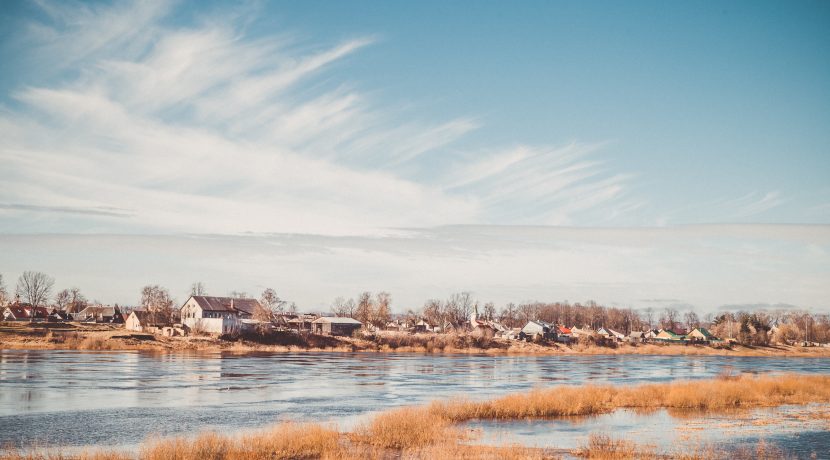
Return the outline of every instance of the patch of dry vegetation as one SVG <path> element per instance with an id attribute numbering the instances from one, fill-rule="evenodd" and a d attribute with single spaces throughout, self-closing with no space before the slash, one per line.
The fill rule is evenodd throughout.
<path id="1" fill-rule="evenodd" d="M 285 423 L 272 428 L 236 438 L 214 433 L 204 433 L 195 438 L 176 438 L 159 440 L 143 447 L 139 455 L 140 460 L 254 460 L 277 459 L 322 458 L 343 458 L 343 451 L 339 443 L 340 434 L 335 430 L 316 424 L 299 424 Z"/>
<path id="2" fill-rule="evenodd" d="M 574 450 L 572 454 L 582 458 L 594 460 L 660 460 L 669 458 L 675 460 L 784 460 L 790 457 L 780 449 L 767 443 L 762 440 L 753 447 L 739 446 L 726 449 L 712 446 L 704 446 L 692 447 L 670 452 L 661 452 L 652 447 L 639 445 L 631 441 L 615 439 L 605 434 L 591 434 L 587 443 L 583 446 Z"/>
<path id="3" fill-rule="evenodd" d="M 406 407 L 381 413 L 375 416 L 368 422 L 358 427 L 354 435 L 356 441 L 380 447 L 396 449 L 407 449 L 421 447 L 442 442 L 454 442 L 462 438 L 462 432 L 456 428 L 450 426 L 450 420 L 444 417 L 438 416 L 427 408 L 423 407 Z"/>
<path id="4" fill-rule="evenodd" d="M 240 436 L 205 433 L 194 438 L 183 437 L 149 441 L 140 450 L 138 460 L 247 460 L 319 458 L 330 459 L 367 458 L 447 459 L 482 458 L 504 459 L 525 458 L 554 458 L 552 451 L 513 446 L 507 447 L 472 446 L 461 443 L 470 437 L 454 423 L 477 419 L 515 419 L 597 414 L 620 408 L 656 409 L 665 408 L 712 410 L 830 402 L 830 375 L 789 375 L 759 377 L 727 375 L 716 379 L 630 386 L 591 385 L 580 387 L 563 386 L 511 395 L 489 401 L 463 401 L 435 402 L 427 406 L 400 408 L 375 415 L 352 433 L 341 433 L 333 428 L 317 424 L 301 424 L 285 423 L 271 428 Z M 763 443 L 750 450 L 724 452 L 708 447 L 667 454 L 657 453 L 652 449 L 602 435 L 593 435 L 586 446 L 573 453 L 586 458 L 615 460 L 633 458 L 673 458 L 691 460 L 715 458 L 782 458 L 783 454 L 777 449 Z M 8 450 L 0 455 L 0 460 L 120 460 L 132 458 L 116 452 L 94 452 L 73 457 L 41 450 L 23 454 Z"/>
<path id="5" fill-rule="evenodd" d="M 830 402 L 830 376 L 816 375 L 783 375 L 762 377 L 742 376 L 737 378 L 688 381 L 632 386 L 590 385 L 579 387 L 564 386 L 535 390 L 528 393 L 510 395 L 490 401 L 469 401 L 465 400 L 433 403 L 430 410 L 438 416 L 457 422 L 475 419 L 506 419 L 539 418 L 606 413 L 618 408 L 651 409 L 665 408 L 678 409 L 715 410 L 826 402 Z"/>

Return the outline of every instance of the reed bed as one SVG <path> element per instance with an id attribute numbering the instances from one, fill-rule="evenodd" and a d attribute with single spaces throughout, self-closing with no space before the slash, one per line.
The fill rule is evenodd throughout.
<path id="1" fill-rule="evenodd" d="M 271 428 L 240 437 L 231 437 L 211 432 L 202 434 L 195 438 L 180 438 L 164 439 L 150 443 L 142 448 L 139 454 L 139 460 L 253 460 L 319 458 L 344 458 L 344 453 L 339 442 L 340 432 L 317 424 L 304 424 L 284 423 Z"/>
<path id="2" fill-rule="evenodd" d="M 429 410 L 437 416 L 456 422 L 478 419 L 502 419 L 541 418 L 607 413 L 619 408 L 652 409 L 664 408 L 675 409 L 693 409 L 702 411 L 775 406 L 789 404 L 830 403 L 830 376 L 816 375 L 782 375 L 761 377 L 743 376 L 735 378 L 677 382 L 631 386 L 591 385 L 576 387 L 564 386 L 534 390 L 528 393 L 510 395 L 490 401 L 476 401 L 462 400 L 432 403 Z"/>
<path id="3" fill-rule="evenodd" d="M 452 427 L 449 419 L 437 415 L 425 407 L 406 407 L 377 414 L 368 422 L 357 427 L 353 437 L 355 441 L 386 448 L 397 449 L 407 449 L 416 448 L 443 442 L 455 442 L 463 437 L 462 433 L 459 429 Z"/>
<path id="4" fill-rule="evenodd" d="M 666 459 L 679 460 L 785 460 L 791 457 L 777 447 L 768 444 L 762 440 L 753 447 L 741 446 L 728 449 L 705 445 L 688 447 L 678 451 L 661 452 L 651 446 L 643 446 L 631 441 L 615 439 L 606 434 L 592 433 L 587 443 L 571 453 L 576 456 L 592 460 L 662 460 Z"/>
<path id="5" fill-rule="evenodd" d="M 231 436 L 209 432 L 193 438 L 180 437 L 146 441 L 136 456 L 115 452 L 96 451 L 70 456 L 44 449 L 30 449 L 24 454 L 10 448 L 0 452 L 0 460 L 246 460 L 322 458 L 328 459 L 375 458 L 434 459 L 483 458 L 503 459 L 526 458 L 554 458 L 552 451 L 514 446 L 498 447 L 473 446 L 461 442 L 472 438 L 455 423 L 476 419 L 517 419 L 585 415 L 609 412 L 618 408 L 722 410 L 794 404 L 830 403 L 830 375 L 788 375 L 758 377 L 729 375 L 716 379 L 630 386 L 590 385 L 580 387 L 562 386 L 506 396 L 488 401 L 457 400 L 391 410 L 376 415 L 350 433 L 340 433 L 336 429 L 318 424 L 285 423 L 241 436 Z M 666 453 L 655 454 L 650 448 L 596 434 L 576 454 L 590 459 L 665 458 Z M 710 448 L 671 453 L 671 458 L 691 460 L 714 458 L 782 458 L 782 453 L 773 447 L 761 444 L 757 449 L 725 456 Z"/>

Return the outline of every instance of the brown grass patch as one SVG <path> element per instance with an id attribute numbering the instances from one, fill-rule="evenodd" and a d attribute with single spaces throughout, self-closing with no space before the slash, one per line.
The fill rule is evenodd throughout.
<path id="1" fill-rule="evenodd" d="M 461 438 L 462 434 L 460 430 L 451 426 L 449 419 L 424 407 L 407 407 L 380 413 L 365 424 L 358 427 L 354 435 L 356 441 L 380 447 L 396 449 L 406 449 L 417 448 L 441 442 L 454 442 Z"/>
<path id="2" fill-rule="evenodd" d="M 528 393 L 510 395 L 490 401 L 475 402 L 465 400 L 433 403 L 429 408 L 433 413 L 455 422 L 477 419 L 503 419 L 542 418 L 606 413 L 618 408 L 651 409 L 665 408 L 672 409 L 692 409 L 700 411 L 776 406 L 787 404 L 800 404 L 830 402 L 830 376 L 816 375 L 784 375 L 762 377 L 742 376 L 737 378 L 674 382 L 662 384 L 649 384 L 634 386 L 589 385 L 580 387 L 563 386 L 534 390 Z"/>
<path id="3" fill-rule="evenodd" d="M 316 424 L 302 424 L 284 423 L 268 429 L 236 438 L 214 433 L 204 433 L 193 439 L 175 438 L 157 441 L 142 448 L 139 456 L 140 460 L 247 460 L 321 458 L 339 458 L 343 456 L 339 443 L 340 434 L 335 430 Z"/>
<path id="4" fill-rule="evenodd" d="M 731 447 L 727 449 L 704 445 L 676 451 L 660 452 L 649 446 L 643 446 L 631 441 L 615 439 L 605 434 L 591 434 L 587 443 L 572 452 L 575 456 L 595 460 L 655 460 L 662 459 L 685 460 L 782 460 L 792 458 L 777 447 L 768 444 L 762 440 L 753 447 Z"/>

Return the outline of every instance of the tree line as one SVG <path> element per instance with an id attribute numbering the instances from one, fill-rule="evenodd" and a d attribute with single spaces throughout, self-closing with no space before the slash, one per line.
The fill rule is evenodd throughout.
<path id="1" fill-rule="evenodd" d="M 712 333 L 721 338 L 733 338 L 745 344 L 765 345 L 771 342 L 789 343 L 801 341 L 830 343 L 830 314 L 812 314 L 805 310 L 787 309 L 711 313 L 702 319 L 691 309 L 682 312 L 672 307 L 639 309 L 603 306 L 591 300 L 585 303 L 554 302 L 550 303 L 539 302 L 509 303 L 498 310 L 492 302 L 481 303 L 468 291 L 454 293 L 446 299 L 427 299 L 420 308 L 410 309 L 399 315 L 392 315 L 392 295 L 385 291 L 375 293 L 364 291 L 354 298 L 337 297 L 331 304 L 330 310 L 334 315 L 354 318 L 362 323 L 382 328 L 396 317 L 411 325 L 423 320 L 434 326 L 451 326 L 457 328 L 465 324 L 474 312 L 483 320 L 496 321 L 509 328 L 521 327 L 531 320 L 540 320 L 548 323 L 589 328 L 594 330 L 604 327 L 626 334 L 649 329 L 684 329 L 688 331 L 701 326 L 709 328 Z M 77 287 L 64 288 L 52 296 L 55 280 L 42 272 L 26 271 L 18 278 L 13 294 L 22 301 L 38 307 L 51 306 L 69 313 L 77 313 L 96 301 L 90 302 Z M 178 306 L 166 288 L 158 285 L 146 285 L 140 291 L 140 308 L 151 313 L 153 322 L 164 323 L 178 321 Z M 297 314 L 297 304 L 281 299 L 273 288 L 266 288 L 258 298 L 260 305 L 254 315 L 255 320 L 269 321 L 282 314 Z M 11 302 L 11 296 L 0 273 L 0 306 Z M 191 285 L 191 295 L 208 295 L 204 283 L 199 281 Z M 232 291 L 228 296 L 236 298 L 250 298 L 246 292 Z"/>

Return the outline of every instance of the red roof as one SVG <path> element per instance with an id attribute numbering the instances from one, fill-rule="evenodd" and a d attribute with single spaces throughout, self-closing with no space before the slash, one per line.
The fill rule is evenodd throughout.
<path id="1" fill-rule="evenodd" d="M 562 325 L 558 326 L 557 326 L 559 333 L 566 334 L 571 334 L 571 330 L 568 328 Z"/>

